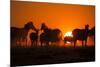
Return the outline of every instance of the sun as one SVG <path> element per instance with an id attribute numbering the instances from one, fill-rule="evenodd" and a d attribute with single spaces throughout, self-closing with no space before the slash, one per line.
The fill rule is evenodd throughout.
<path id="1" fill-rule="evenodd" d="M 64 36 L 64 37 L 68 36 L 73 37 L 72 32 L 66 32 Z"/>

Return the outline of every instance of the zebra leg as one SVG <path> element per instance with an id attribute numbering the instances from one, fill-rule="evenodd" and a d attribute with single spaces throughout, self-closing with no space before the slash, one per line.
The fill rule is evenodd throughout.
<path id="1" fill-rule="evenodd" d="M 26 47 L 27 45 L 27 39 L 25 39 Z"/>
<path id="2" fill-rule="evenodd" d="M 40 43 L 42 47 L 42 40 Z"/>
<path id="3" fill-rule="evenodd" d="M 33 41 L 33 46 L 36 47 L 35 41 Z"/>
<path id="4" fill-rule="evenodd" d="M 87 40 L 85 40 L 85 48 L 87 45 Z"/>
<path id="5" fill-rule="evenodd" d="M 71 42 L 71 47 L 72 45 L 72 40 Z"/>
<path id="6" fill-rule="evenodd" d="M 34 43 L 35 46 L 38 47 L 37 40 L 35 40 Z"/>
<path id="7" fill-rule="evenodd" d="M 46 45 L 49 46 L 49 41 L 48 42 L 47 40 Z"/>
<path id="8" fill-rule="evenodd" d="M 37 48 L 37 41 L 34 41 L 34 44 Z"/>
<path id="9" fill-rule="evenodd" d="M 22 42 L 21 44 L 22 40 L 20 39 L 17 41 L 19 42 L 18 46 L 22 47 Z"/>
<path id="10" fill-rule="evenodd" d="M 76 45 L 77 40 L 74 40 L 74 48 Z"/>
<path id="11" fill-rule="evenodd" d="M 14 39 L 12 40 L 11 41 L 11 47 L 17 47 L 18 46 L 17 42 L 18 41 Z"/>
<path id="12" fill-rule="evenodd" d="M 66 44 L 66 40 L 64 40 L 64 44 Z"/>
<path id="13" fill-rule="evenodd" d="M 39 45 L 39 40 L 36 40 L 36 45 L 39 46 L 40 44 Z"/>
<path id="14" fill-rule="evenodd" d="M 33 44 L 36 48 L 36 43 L 37 42 L 33 41 Z"/>
<path id="15" fill-rule="evenodd" d="M 31 39 L 31 47 L 33 47 L 33 41 Z"/>
<path id="16" fill-rule="evenodd" d="M 82 40 L 82 42 L 82 48 L 84 45 Z"/>

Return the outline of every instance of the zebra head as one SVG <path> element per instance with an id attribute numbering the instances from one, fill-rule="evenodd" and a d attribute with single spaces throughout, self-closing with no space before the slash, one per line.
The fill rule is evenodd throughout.
<path id="1" fill-rule="evenodd" d="M 37 30 L 34 25 L 32 21 L 28 22 L 27 24 L 25 24 L 24 28 L 27 30 L 31 29 L 37 31 Z"/>

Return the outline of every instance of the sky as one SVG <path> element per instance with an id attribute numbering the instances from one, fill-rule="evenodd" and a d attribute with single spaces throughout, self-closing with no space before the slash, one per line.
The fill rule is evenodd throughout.
<path id="1" fill-rule="evenodd" d="M 83 27 L 87 24 L 89 24 L 89 28 L 91 28 L 95 26 L 95 6 L 91 5 L 82 5 L 66 4 L 51 3 L 35 2 L 28 2 L 18 1 L 15 1 L 11 2 L 11 28 L 12 26 L 21 28 L 24 27 L 24 24 L 30 21 L 32 21 L 34 24 L 36 28 L 40 29 L 42 23 L 44 22 L 49 28 L 53 29 L 57 28 L 61 30 L 63 34 L 63 35 L 67 32 L 71 32 L 72 30 L 76 28 L 83 29 L 85 28 Z"/>
<path id="2" fill-rule="evenodd" d="M 84 28 L 85 23 L 86 24 L 89 24 L 90 26 L 90 28 L 94 26 L 95 24 L 95 7 L 93 6 L 80 5 L 64 4 L 47 3 L 35 2 L 27 2 L 15 1 L 11 3 L 11 26 L 19 27 L 23 27 L 25 23 L 27 23 L 29 21 L 33 21 L 34 24 L 36 28 L 40 28 L 42 23 L 45 22 L 46 25 L 50 28 L 55 29 L 53 28 L 57 28 L 61 29 L 61 30 L 63 33 L 64 35 L 67 31 L 71 31 L 76 28 Z"/>

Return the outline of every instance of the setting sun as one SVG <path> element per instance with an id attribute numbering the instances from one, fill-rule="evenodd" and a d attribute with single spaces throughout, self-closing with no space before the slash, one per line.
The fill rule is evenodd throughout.
<path id="1" fill-rule="evenodd" d="M 69 36 L 73 37 L 72 32 L 69 32 L 65 33 L 64 37 Z"/>
<path id="2" fill-rule="evenodd" d="M 42 24 L 42 23 L 46 23 L 44 24 L 48 27 L 47 28 L 54 30 L 52 29 L 59 29 L 62 33 L 62 41 L 65 38 L 67 44 L 72 42 L 68 41 L 70 42 L 67 41 L 70 40 L 73 38 L 72 31 L 73 30 L 77 28 L 80 29 L 84 29 L 84 25 L 88 24 L 90 29 L 95 26 L 95 6 L 88 5 L 86 6 L 82 5 L 68 4 L 47 3 L 35 2 L 24 2 L 16 1 L 12 1 L 11 6 L 11 20 L 10 25 L 11 27 L 22 28 L 23 30 L 24 25 L 28 23 L 30 21 L 34 22 L 33 23 L 33 26 L 37 29 L 41 30 Z M 28 36 L 27 34 L 27 46 L 31 46 L 30 33 L 32 32 L 29 32 Z M 88 40 L 89 45 L 90 43 L 95 44 L 91 42 L 94 42 L 93 39 L 92 40 Z M 40 40 L 40 35 L 38 38 L 39 42 Z M 37 34 L 41 34 L 41 33 L 39 30 L 39 33 Z M 80 44 L 80 43 L 81 42 L 77 43 Z M 25 34 L 24 32 L 23 34 Z M 40 42 L 39 43 L 40 45 Z"/>

